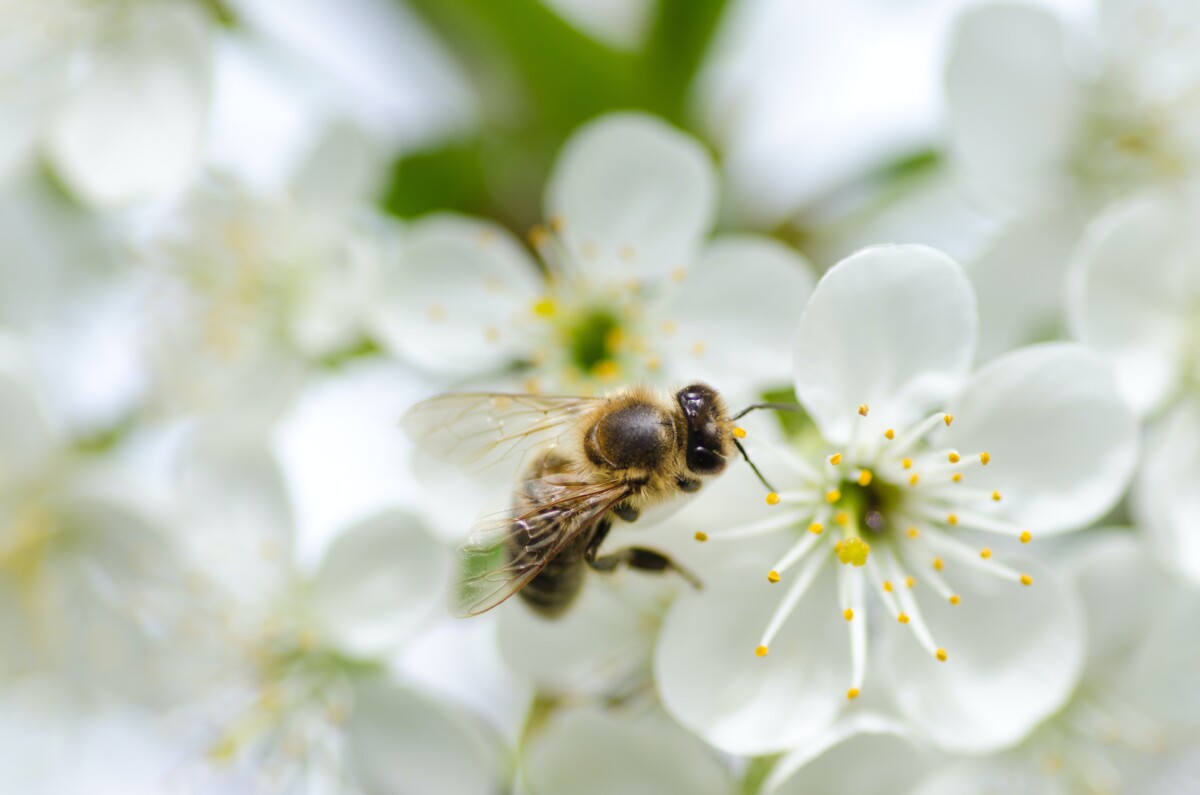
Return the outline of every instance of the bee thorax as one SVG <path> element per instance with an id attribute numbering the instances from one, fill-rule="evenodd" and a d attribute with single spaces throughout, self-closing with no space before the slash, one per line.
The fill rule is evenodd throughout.
<path id="1" fill-rule="evenodd" d="M 599 418 L 586 434 L 584 442 L 584 451 L 590 461 L 597 466 L 620 470 L 632 469 L 653 470 L 659 468 L 668 456 L 674 455 L 676 446 L 674 425 L 671 417 L 659 407 L 645 403 L 636 403 L 611 412 Z"/>

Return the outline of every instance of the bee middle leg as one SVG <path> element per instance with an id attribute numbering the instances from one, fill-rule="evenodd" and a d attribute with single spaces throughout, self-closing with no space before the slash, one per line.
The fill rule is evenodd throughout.
<path id="1" fill-rule="evenodd" d="M 598 555 L 599 548 L 610 528 L 610 524 L 605 520 L 585 550 L 584 559 L 591 568 L 599 572 L 610 572 L 623 564 L 631 568 L 646 571 L 659 572 L 671 570 L 677 573 L 698 591 L 703 586 L 698 577 L 663 553 L 643 547 L 627 547 L 603 556 Z"/>

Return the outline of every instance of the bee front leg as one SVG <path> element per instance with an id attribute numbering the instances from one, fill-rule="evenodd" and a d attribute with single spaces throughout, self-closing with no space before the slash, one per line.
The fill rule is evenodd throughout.
<path id="1" fill-rule="evenodd" d="M 702 589 L 702 582 L 691 572 L 661 552 L 641 547 L 631 547 L 619 550 L 607 555 L 596 557 L 594 548 L 590 546 L 585 556 L 586 561 L 595 571 L 609 572 L 624 564 L 631 568 L 645 571 L 660 572 L 672 569 L 697 590 Z"/>
<path id="2" fill-rule="evenodd" d="M 640 517 L 640 510 L 629 503 L 621 503 L 612 509 L 612 513 L 627 523 L 633 523 Z"/>

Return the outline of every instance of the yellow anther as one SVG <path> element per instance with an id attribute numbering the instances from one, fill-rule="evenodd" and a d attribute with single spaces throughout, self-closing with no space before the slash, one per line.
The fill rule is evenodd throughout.
<path id="1" fill-rule="evenodd" d="M 1032 534 L 1027 530 L 1022 531 L 1019 537 L 1020 542 L 1025 544 L 1029 543 L 1032 539 Z"/>
<path id="2" fill-rule="evenodd" d="M 898 623 L 905 624 L 909 623 L 909 617 L 906 613 L 902 611 L 897 616 Z"/>
<path id="3" fill-rule="evenodd" d="M 954 415 L 947 413 L 943 415 L 943 420 L 946 426 L 950 426 L 954 420 Z"/>
<path id="4" fill-rule="evenodd" d="M 493 344 L 499 342 L 501 335 L 499 329 L 493 326 L 490 326 L 486 328 L 484 333 L 486 341 Z"/>
<path id="5" fill-rule="evenodd" d="M 561 215 L 555 214 L 549 218 L 548 222 L 550 229 L 556 232 L 561 232 L 565 227 L 565 220 Z"/>
<path id="6" fill-rule="evenodd" d="M 854 617 L 854 610 L 848 608 L 843 611 L 843 616 L 846 621 L 851 621 Z"/>
<path id="7" fill-rule="evenodd" d="M 766 645 L 760 645 L 756 647 L 755 652 L 756 656 L 760 657 L 764 657 L 768 654 L 769 650 Z"/>
<path id="8" fill-rule="evenodd" d="M 645 362 L 647 369 L 654 371 L 660 370 L 661 365 L 661 361 L 659 357 L 655 356 L 648 356 Z"/>
<path id="9" fill-rule="evenodd" d="M 557 311 L 557 307 L 556 303 L 552 298 L 544 297 L 534 303 L 532 309 L 533 313 L 540 317 L 551 317 L 555 315 Z"/>
<path id="10" fill-rule="evenodd" d="M 835 523 L 844 527 L 849 523 L 849 516 L 847 512 L 843 511 L 840 511 L 835 514 L 834 519 Z"/>
<path id="11" fill-rule="evenodd" d="M 835 542 L 834 549 L 835 553 L 840 553 L 844 543 L 841 539 Z"/>
<path id="12" fill-rule="evenodd" d="M 980 453 L 979 457 L 980 457 L 981 464 L 985 466 L 988 465 L 991 459 L 990 454 L 985 451 Z"/>
<path id="13" fill-rule="evenodd" d="M 939 648 L 936 652 L 936 658 L 941 662 L 945 662 L 947 659 L 947 652 L 943 649 Z"/>
<path id="14" fill-rule="evenodd" d="M 446 311 L 444 307 L 435 303 L 428 308 L 428 318 L 433 322 L 440 322 L 444 320 L 446 316 Z"/>
<path id="15" fill-rule="evenodd" d="M 910 486 L 915 486 L 919 483 L 920 479 L 920 475 L 914 472 L 909 478 L 908 482 Z"/>
<path id="16" fill-rule="evenodd" d="M 549 233 L 545 227 L 540 225 L 536 225 L 529 230 L 528 238 L 531 245 L 535 248 L 542 248 L 548 241 L 549 237 Z"/>
<path id="17" fill-rule="evenodd" d="M 1002 497 L 1001 493 L 997 490 L 992 491 L 991 499 L 997 502 L 1001 501 Z"/>
<path id="18" fill-rule="evenodd" d="M 947 520 L 946 520 L 948 524 L 953 526 L 958 524 L 958 518 L 956 514 L 952 513 L 947 515 Z"/>
<path id="19" fill-rule="evenodd" d="M 961 483 L 963 479 L 962 473 L 957 473 L 957 472 L 952 475 L 952 482 L 957 483 Z"/>
<path id="20" fill-rule="evenodd" d="M 780 497 L 778 493 L 774 492 L 769 492 L 766 496 L 765 500 L 768 505 L 777 505 L 780 501 Z"/>
<path id="21" fill-rule="evenodd" d="M 1030 575 L 1026 574 L 1022 574 L 1020 577 L 1021 584 L 1025 586 L 1029 586 L 1033 584 L 1033 579 Z"/>
<path id="22" fill-rule="evenodd" d="M 914 526 L 910 526 L 906 532 L 909 538 L 914 539 L 918 538 L 920 534 L 918 528 Z"/>
<path id="23" fill-rule="evenodd" d="M 824 528 L 822 524 L 817 522 L 812 522 L 808 528 L 809 532 L 815 535 L 819 535 L 823 532 Z"/>
<path id="24" fill-rule="evenodd" d="M 732 430 L 732 434 L 735 438 L 742 439 L 746 438 L 747 434 L 746 430 L 736 425 Z"/>
<path id="25" fill-rule="evenodd" d="M 888 440 L 892 440 L 895 438 L 895 434 L 894 429 L 889 428 L 885 431 L 884 435 Z"/>
<path id="26" fill-rule="evenodd" d="M 836 466 L 840 464 L 842 460 L 842 453 L 836 453 L 828 459 L 830 464 Z"/>
<path id="27" fill-rule="evenodd" d="M 677 329 L 677 324 L 673 321 L 667 320 L 662 323 L 661 330 L 664 336 L 669 336 L 674 334 Z"/>
<path id="28" fill-rule="evenodd" d="M 859 471 L 857 481 L 859 485 L 865 487 L 869 485 L 873 478 L 873 474 L 870 470 L 864 469 Z"/>
<path id="29" fill-rule="evenodd" d="M 910 458 L 903 458 L 902 461 L 902 465 L 904 469 L 910 469 L 913 465 L 913 460 Z"/>
<path id="30" fill-rule="evenodd" d="M 857 567 L 863 566 L 867 561 L 870 550 L 869 544 L 862 539 L 857 537 L 852 537 L 843 541 L 841 545 L 837 550 L 837 554 L 840 561 L 844 564 L 851 564 Z"/>
<path id="31" fill-rule="evenodd" d="M 778 572 L 774 570 L 768 572 L 767 578 L 770 583 L 774 584 L 780 582 L 780 576 Z"/>
<path id="32" fill-rule="evenodd" d="M 687 272 L 685 268 L 681 267 L 677 267 L 671 271 L 671 279 L 677 283 L 682 283 L 686 278 Z"/>
<path id="33" fill-rule="evenodd" d="M 944 566 L 943 560 L 939 557 L 935 557 L 932 562 L 932 565 L 935 570 L 939 571 L 943 570 Z"/>
<path id="34" fill-rule="evenodd" d="M 697 542 L 705 542 L 708 540 L 708 536 L 705 532 L 701 531 L 696 531 L 694 537 Z"/>
<path id="35" fill-rule="evenodd" d="M 624 260 L 629 261 L 633 259 L 635 255 L 635 250 L 630 244 L 623 244 L 618 251 L 618 256 Z"/>
<path id="36" fill-rule="evenodd" d="M 539 394 L 541 390 L 540 381 L 535 377 L 528 377 L 523 382 L 522 386 L 525 392 L 529 394 Z"/>
<path id="37" fill-rule="evenodd" d="M 960 604 L 961 600 L 960 596 L 956 594 L 949 596 L 949 601 L 952 606 L 956 606 Z"/>
<path id="38" fill-rule="evenodd" d="M 948 459 L 950 463 L 957 463 L 961 460 L 960 455 L 956 452 L 950 452 L 948 455 Z"/>
<path id="39" fill-rule="evenodd" d="M 869 412 L 869 408 L 868 404 L 864 403 L 859 405 L 858 410 L 858 414 L 863 417 L 867 416 Z"/>
<path id="40" fill-rule="evenodd" d="M 986 548 L 981 549 L 979 554 L 982 559 L 989 559 L 992 555 L 992 549 L 984 547 Z"/>
<path id="41" fill-rule="evenodd" d="M 701 340 L 696 340 L 691 349 L 691 353 L 695 356 L 701 356 L 707 351 L 707 346 L 705 342 Z"/>
<path id="42" fill-rule="evenodd" d="M 603 380 L 611 380 L 617 378 L 620 374 L 620 367 L 617 362 L 611 359 L 604 359 L 594 365 L 591 372 L 594 377 Z"/>
<path id="43" fill-rule="evenodd" d="M 915 587 L 916 583 L 915 578 L 911 576 L 907 576 L 905 583 L 907 588 L 911 589 Z"/>
<path id="44" fill-rule="evenodd" d="M 837 503 L 841 498 L 841 492 L 837 489 L 831 489 L 825 493 L 825 500 L 830 503 Z"/>
<path id="45" fill-rule="evenodd" d="M 893 591 L 893 587 L 892 582 L 884 580 L 883 585 L 884 591 L 889 593 Z"/>
<path id="46" fill-rule="evenodd" d="M 860 693 L 859 689 L 855 688 L 849 688 L 846 693 L 847 699 L 852 700 L 856 699 Z"/>

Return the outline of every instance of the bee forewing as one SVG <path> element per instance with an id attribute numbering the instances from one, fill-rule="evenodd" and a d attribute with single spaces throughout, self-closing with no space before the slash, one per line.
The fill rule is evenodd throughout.
<path id="1" fill-rule="evenodd" d="M 505 462 L 519 468 L 527 452 L 554 443 L 578 416 L 596 405 L 597 398 L 569 397 L 546 397 L 517 394 L 473 393 L 443 395 L 419 403 L 407 412 L 401 421 L 401 426 L 421 449 L 440 459 L 454 464 L 473 474 L 482 474 Z"/>
<path id="2" fill-rule="evenodd" d="M 535 479 L 522 485 L 528 493 L 542 494 L 547 498 L 535 505 L 482 516 L 473 526 L 468 541 L 460 551 L 460 578 L 451 594 L 451 608 L 459 617 L 478 615 L 500 604 L 526 585 L 581 534 L 589 529 L 629 493 L 627 487 L 619 483 L 562 482 L 548 479 Z"/>

